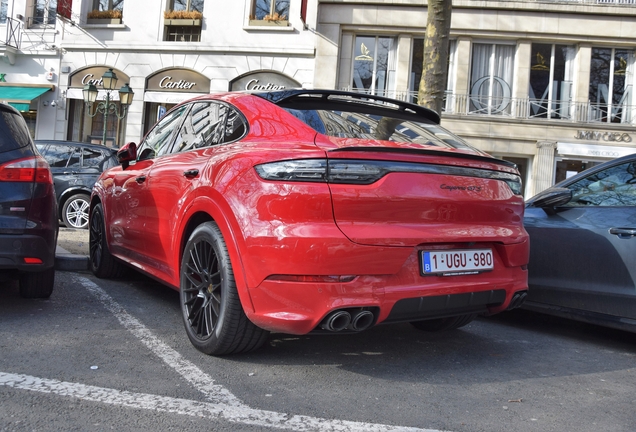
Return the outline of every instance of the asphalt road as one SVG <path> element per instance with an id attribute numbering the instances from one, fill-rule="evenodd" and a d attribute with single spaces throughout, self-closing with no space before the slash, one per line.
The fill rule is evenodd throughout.
<path id="1" fill-rule="evenodd" d="M 272 334 L 264 348 L 248 355 L 213 358 L 197 352 L 187 340 L 180 317 L 177 293 L 148 279 L 134 276 L 116 281 L 99 280 L 86 273 L 57 272 L 55 292 L 49 300 L 21 300 L 16 283 L 0 280 L 0 431 L 116 430 L 243 431 L 282 430 L 359 431 L 419 430 L 448 431 L 636 431 L 636 335 L 521 311 L 490 318 L 481 318 L 462 329 L 445 333 L 424 333 L 404 324 L 379 326 L 357 335 L 311 336 Z"/>

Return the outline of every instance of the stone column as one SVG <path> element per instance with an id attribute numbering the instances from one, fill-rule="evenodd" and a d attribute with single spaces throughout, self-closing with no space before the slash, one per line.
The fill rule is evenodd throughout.
<path id="1" fill-rule="evenodd" d="M 536 194 L 552 186 L 553 185 L 555 153 L 556 153 L 557 143 L 550 141 L 537 141 L 537 152 L 534 159 L 533 170 L 533 189 L 531 196 Z"/>

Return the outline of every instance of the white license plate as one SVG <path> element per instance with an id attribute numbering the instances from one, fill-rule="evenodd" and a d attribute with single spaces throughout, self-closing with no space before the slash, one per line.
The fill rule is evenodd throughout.
<path id="1" fill-rule="evenodd" d="M 491 270 L 494 268 L 493 254 L 491 249 L 472 249 L 468 250 L 453 250 L 425 251 L 421 252 L 422 274 L 447 274 L 451 275 L 470 274 L 478 273 L 482 271 Z"/>

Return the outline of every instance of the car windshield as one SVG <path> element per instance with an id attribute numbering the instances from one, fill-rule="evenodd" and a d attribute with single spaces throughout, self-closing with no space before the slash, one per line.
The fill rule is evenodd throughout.
<path id="1" fill-rule="evenodd" d="M 290 113 L 320 133 L 330 136 L 342 138 L 350 138 L 380 140 L 427 145 L 476 151 L 473 147 L 468 144 L 461 138 L 452 134 L 436 124 L 419 122 L 375 114 L 360 112 L 320 109 L 306 109 L 284 108 Z"/>

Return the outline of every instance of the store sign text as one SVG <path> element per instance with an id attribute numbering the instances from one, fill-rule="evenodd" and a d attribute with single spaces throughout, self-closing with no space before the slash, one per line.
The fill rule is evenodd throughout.
<path id="1" fill-rule="evenodd" d="M 159 83 L 159 87 L 163 89 L 191 89 L 197 84 L 194 82 L 190 82 L 183 80 L 176 81 L 172 81 L 172 76 L 166 76 L 161 79 Z"/>
<path id="2" fill-rule="evenodd" d="M 91 74 L 86 74 L 82 79 L 81 84 L 82 82 L 82 85 L 92 84 L 96 86 L 103 86 L 103 83 L 102 78 L 97 79 L 93 79 L 91 78 L 95 75 Z"/>
<path id="3" fill-rule="evenodd" d="M 575 136 L 576 139 L 587 140 L 593 140 L 598 141 L 602 140 L 608 142 L 623 142 L 627 143 L 632 141 L 631 137 L 628 133 L 612 132 L 587 131 L 583 130 L 578 130 Z"/>
<path id="4" fill-rule="evenodd" d="M 251 79 L 253 80 L 248 81 L 245 87 L 245 90 L 281 90 L 285 89 L 285 86 L 281 85 L 277 85 L 272 83 L 268 83 L 264 85 L 259 85 L 259 80 L 255 79 Z"/>

